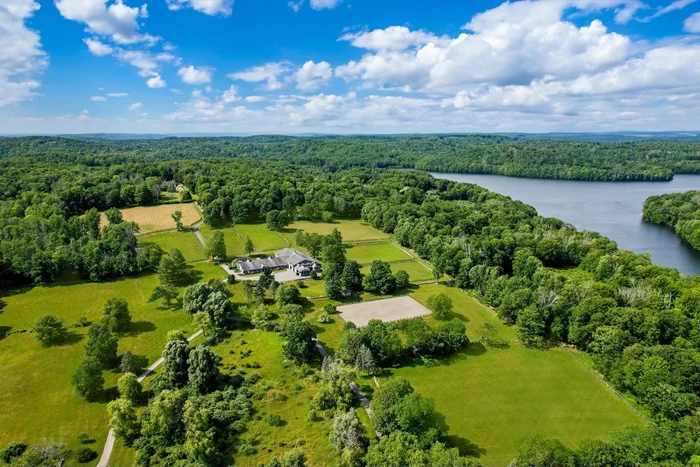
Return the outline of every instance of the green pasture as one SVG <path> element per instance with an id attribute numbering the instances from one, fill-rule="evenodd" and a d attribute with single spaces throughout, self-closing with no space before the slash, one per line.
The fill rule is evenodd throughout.
<path id="1" fill-rule="evenodd" d="M 436 367 L 425 367 L 417 359 L 412 365 L 392 370 L 390 377 L 403 377 L 409 380 L 417 392 L 434 400 L 437 412 L 442 416 L 449 431 L 449 441 L 464 453 L 477 456 L 484 466 L 507 466 L 516 453 L 518 441 L 526 436 L 535 435 L 558 439 L 572 448 L 587 439 L 606 439 L 611 432 L 628 425 L 641 424 L 642 420 L 613 393 L 571 353 L 560 349 L 540 350 L 528 349 L 519 344 L 512 344 L 504 348 L 485 348 L 478 343 L 465 351 L 444 360 Z"/>
<path id="2" fill-rule="evenodd" d="M 199 242 L 193 232 L 189 231 L 182 232 L 172 231 L 163 232 L 146 235 L 139 237 L 139 244 L 154 243 L 160 246 L 163 251 L 167 252 L 174 248 L 180 249 L 187 261 L 198 261 L 206 259 L 204 248 Z"/>
<path id="3" fill-rule="evenodd" d="M 302 221 L 297 221 L 288 226 L 285 231 L 290 234 L 295 234 L 298 230 L 302 230 L 308 233 L 317 233 L 322 235 L 326 235 L 330 233 L 335 229 L 339 230 L 345 242 L 379 239 L 388 239 L 389 235 L 374 228 L 359 219 L 343 219 L 329 223 Z"/>
<path id="4" fill-rule="evenodd" d="M 64 344 L 47 348 L 42 348 L 32 334 L 28 332 L 8 335 L 0 340 L 0 408 L 0 447 L 12 442 L 39 443 L 43 440 L 66 443 L 69 448 L 76 450 L 82 447 L 75 438 L 84 431 L 96 441 L 89 446 L 101 453 L 107 432 L 106 401 L 114 395 L 118 374 L 105 371 L 105 397 L 101 401 L 89 403 L 76 395 L 69 380 L 83 357 L 88 327 L 69 328 L 70 336 Z M 119 353 L 129 350 L 143 357 L 150 363 L 160 357 L 168 331 L 179 328 L 188 334 L 194 331 L 190 318 L 184 312 L 163 307 L 158 303 L 148 303 L 147 299 L 158 282 L 156 274 L 99 283 L 77 283 L 27 288 L 3 294 L 2 299 L 6 304 L 0 315 L 0 329 L 11 332 L 31 329 L 40 316 L 50 313 L 57 315 L 70 327 L 83 316 L 92 322 L 100 319 L 106 299 L 113 296 L 124 298 L 128 301 L 133 323 L 129 331 L 120 335 Z M 199 280 L 224 277 L 224 272 L 217 266 L 206 263 L 199 263 L 194 266 L 199 272 Z"/>
<path id="5" fill-rule="evenodd" d="M 395 275 L 397 271 L 403 270 L 407 272 L 409 276 L 409 280 L 412 282 L 421 282 L 434 280 L 432 271 L 417 260 L 412 262 L 390 263 L 391 270 Z M 365 275 L 369 274 L 371 270 L 371 265 L 361 267 L 361 273 Z"/>
<path id="6" fill-rule="evenodd" d="M 366 264 L 371 263 L 376 260 L 380 260 L 388 262 L 412 259 L 411 256 L 398 247 L 391 243 L 379 243 L 377 244 L 364 244 L 346 245 L 346 256 L 348 260 L 353 260 L 361 264 Z"/>
<path id="7" fill-rule="evenodd" d="M 257 251 L 266 251 L 278 250 L 287 247 L 287 243 L 280 233 L 274 231 L 270 231 L 264 223 L 257 223 L 253 224 L 236 224 L 233 229 L 237 230 L 243 238 L 250 238 L 253 242 L 254 246 Z"/>
<path id="8" fill-rule="evenodd" d="M 225 243 L 228 257 L 233 258 L 237 256 L 245 256 L 244 241 L 234 229 L 230 227 L 212 227 L 205 224 L 202 224 L 199 228 L 201 234 L 207 243 L 210 242 L 214 231 L 221 231 L 224 235 Z"/>

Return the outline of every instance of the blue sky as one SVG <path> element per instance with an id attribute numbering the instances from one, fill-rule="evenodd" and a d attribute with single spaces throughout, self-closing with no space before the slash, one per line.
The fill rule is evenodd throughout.
<path id="1" fill-rule="evenodd" d="M 332 133 L 673 130 L 700 130 L 700 0 L 535 0 L 529 1 L 307 0 L 1 0 L 0 5 L 0 133 L 82 133 L 93 132 L 174 133 Z"/>

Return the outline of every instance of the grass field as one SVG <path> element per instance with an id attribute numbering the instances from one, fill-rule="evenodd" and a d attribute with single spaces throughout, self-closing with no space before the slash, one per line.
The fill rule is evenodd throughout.
<path id="1" fill-rule="evenodd" d="M 400 270 L 404 270 L 408 273 L 410 282 L 421 282 L 434 280 L 434 278 L 431 270 L 424 266 L 418 261 L 412 261 L 414 262 L 396 263 L 390 264 L 391 269 L 394 274 Z M 371 267 L 372 266 L 368 265 L 361 268 L 361 273 L 365 275 L 370 273 Z"/>
<path id="2" fill-rule="evenodd" d="M 284 238 L 277 232 L 268 230 L 266 224 L 262 223 L 258 223 L 254 224 L 237 224 L 234 228 L 245 238 L 251 238 L 256 250 L 261 251 L 267 251 L 281 249 L 287 247 L 288 245 Z"/>
<path id="3" fill-rule="evenodd" d="M 195 236 L 193 232 L 189 231 L 183 232 L 171 231 L 155 233 L 138 237 L 139 244 L 152 243 L 158 244 L 164 252 L 168 252 L 174 248 L 178 248 L 183 254 L 187 261 L 197 261 L 206 259 L 204 249 Z"/>
<path id="4" fill-rule="evenodd" d="M 148 206 L 129 208 L 121 210 L 124 220 L 136 222 L 139 226 L 141 235 L 162 230 L 175 229 L 175 223 L 171 216 L 174 211 L 181 211 L 183 216 L 182 221 L 183 225 L 189 226 L 200 220 L 201 216 L 194 203 L 172 203 L 152 206 Z M 101 220 L 102 225 L 107 223 L 106 217 L 102 213 Z"/>
<path id="5" fill-rule="evenodd" d="M 337 228 L 341 233 L 344 242 L 349 242 L 362 240 L 381 239 L 389 238 L 389 235 L 378 230 L 365 223 L 361 220 L 353 219 L 344 219 L 328 223 L 301 221 L 297 221 L 287 227 L 286 232 L 291 234 L 295 234 L 297 230 L 302 230 L 308 233 L 318 233 L 322 235 L 326 235 L 332 232 L 332 230 Z"/>
<path id="6" fill-rule="evenodd" d="M 249 456 L 234 453 L 235 461 L 234 465 L 243 466 L 254 466 L 261 462 L 267 463 L 272 456 L 281 457 L 284 453 L 300 444 L 299 439 L 304 441 L 298 448 L 305 451 L 308 459 L 307 465 L 320 466 L 337 465 L 336 454 L 328 439 L 331 422 L 328 415 L 321 420 L 313 422 L 307 420 L 311 400 L 321 383 L 313 383 L 310 377 L 300 377 L 294 372 L 291 363 L 286 363 L 282 351 L 283 338 L 277 333 L 253 330 L 234 332 L 229 340 L 214 349 L 222 358 L 223 371 L 235 374 L 247 363 L 257 362 L 261 368 L 246 371 L 259 373 L 263 377 L 258 386 L 268 387 L 262 400 L 254 402 L 255 413 L 254 420 L 248 423 L 247 431 L 242 435 L 243 439 L 252 440 L 258 452 Z M 279 414 L 284 424 L 278 427 L 268 425 L 265 418 L 271 414 Z M 239 352 L 252 351 L 251 356 L 243 357 Z M 232 369 L 230 365 L 234 365 L 237 369 Z"/>
<path id="7" fill-rule="evenodd" d="M 209 226 L 203 223 L 199 228 L 200 232 L 207 243 L 210 241 L 214 231 L 221 231 L 224 235 L 227 253 L 227 255 L 230 259 L 239 256 L 245 256 L 244 241 L 231 227 L 215 228 Z"/>
<path id="8" fill-rule="evenodd" d="M 557 439 L 574 448 L 584 439 L 606 439 L 612 431 L 631 424 L 641 424 L 642 420 L 610 391 L 573 355 L 564 350 L 552 349 L 547 351 L 528 349 L 517 343 L 505 348 L 483 348 L 480 344 L 444 361 L 444 365 L 429 368 L 418 364 L 393 370 L 392 377 L 406 377 L 418 393 L 432 398 L 449 428 L 450 442 L 464 452 L 476 455 L 485 466 L 504 466 L 512 460 L 519 440 L 528 435 L 540 435 Z"/>
<path id="9" fill-rule="evenodd" d="M 346 256 L 348 260 L 353 260 L 361 264 L 367 264 L 376 260 L 380 260 L 388 262 L 411 259 L 411 256 L 398 247 L 391 243 L 378 243 L 380 244 L 346 245 Z"/>
<path id="10" fill-rule="evenodd" d="M 71 336 L 66 344 L 43 349 L 29 332 L 10 335 L 0 340 L 0 401 L 0 447 L 14 441 L 39 444 L 43 439 L 66 443 L 68 447 L 75 450 L 81 447 L 75 437 L 85 431 L 96 441 L 91 447 L 100 453 L 107 433 L 106 401 L 89 403 L 76 395 L 70 383 L 71 376 L 84 356 L 85 336 L 88 328 L 70 328 Z M 101 283 L 78 283 L 20 290 L 1 297 L 6 304 L 0 317 L 0 327 L 9 327 L 11 331 L 30 330 L 38 317 L 48 313 L 58 315 L 68 327 L 84 316 L 93 322 L 101 317 L 105 300 L 112 296 L 122 297 L 128 301 L 133 323 L 131 330 L 120 336 L 119 353 L 128 349 L 152 362 L 161 356 L 167 332 L 173 329 L 181 329 L 188 334 L 192 332 L 191 319 L 184 312 L 161 308 L 159 304 L 146 302 L 158 280 L 155 274 Z M 223 278 L 224 272 L 217 266 L 206 263 L 199 263 L 194 266 L 200 273 L 200 279 Z M 118 374 L 105 372 L 105 389 L 113 394 Z"/>

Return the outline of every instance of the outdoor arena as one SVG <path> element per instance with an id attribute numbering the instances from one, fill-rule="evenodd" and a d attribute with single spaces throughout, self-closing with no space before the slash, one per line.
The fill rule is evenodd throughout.
<path id="1" fill-rule="evenodd" d="M 377 319 L 386 322 L 396 321 L 430 315 L 431 311 L 414 299 L 409 296 L 398 297 L 371 301 L 336 307 L 343 321 L 354 323 L 358 328 L 366 326 L 371 319 Z"/>

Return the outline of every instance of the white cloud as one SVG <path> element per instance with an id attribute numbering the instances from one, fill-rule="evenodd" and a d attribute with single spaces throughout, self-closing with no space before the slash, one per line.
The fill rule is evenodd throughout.
<path id="1" fill-rule="evenodd" d="M 188 7 L 208 15 L 218 15 L 227 16 L 231 15 L 234 0 L 166 0 L 169 9 L 175 11 L 179 10 L 184 7 Z"/>
<path id="2" fill-rule="evenodd" d="M 139 7 L 130 7 L 121 0 L 71 0 L 55 0 L 55 4 L 59 12 L 64 18 L 85 24 L 89 32 L 96 35 L 106 37 L 119 44 L 133 44 L 143 42 L 151 44 L 157 42 L 160 38 L 139 32 L 140 27 L 139 18 L 148 18 L 147 6 L 145 3 Z"/>
<path id="3" fill-rule="evenodd" d="M 35 96 L 40 83 L 35 77 L 44 70 L 48 62 L 47 57 L 41 46 L 39 34 L 28 28 L 26 23 L 41 6 L 33 0 L 2 0 L 0 4 L 0 107 L 10 104 L 17 103 Z"/>
<path id="4" fill-rule="evenodd" d="M 134 111 L 139 109 L 142 108 L 142 103 L 138 102 L 131 104 L 128 108 L 129 111 Z"/>
<path id="5" fill-rule="evenodd" d="M 293 9 L 295 11 L 293 12 L 298 12 L 303 4 L 305 0 L 289 0 L 288 3 L 289 7 Z"/>
<path id="6" fill-rule="evenodd" d="M 344 0 L 310 0 L 310 5 L 312 9 L 317 10 L 328 9 L 332 9 L 339 5 Z"/>
<path id="7" fill-rule="evenodd" d="M 676 0 L 664 7 L 659 8 L 654 14 L 649 17 L 644 19 L 646 21 L 656 18 L 674 11 L 683 9 L 690 5 L 694 3 L 699 0 Z"/>
<path id="8" fill-rule="evenodd" d="M 120 92 L 116 93 L 108 93 L 107 96 L 109 97 L 116 98 L 120 98 L 125 97 L 129 95 L 128 93 Z"/>
<path id="9" fill-rule="evenodd" d="M 172 63 L 177 64 L 178 58 L 169 53 L 165 52 L 154 54 L 148 51 L 140 50 L 133 50 L 117 49 L 114 54 L 117 59 L 138 68 L 138 75 L 144 77 L 155 77 L 159 75 L 158 71 L 161 65 L 165 63 Z"/>
<path id="10" fill-rule="evenodd" d="M 245 99 L 246 102 L 251 103 L 256 103 L 261 102 L 265 100 L 265 97 L 263 96 L 251 95 L 252 96 L 247 96 Z"/>
<path id="11" fill-rule="evenodd" d="M 103 102 L 107 100 L 104 96 L 93 96 L 89 99 L 94 102 Z"/>
<path id="12" fill-rule="evenodd" d="M 387 51 L 398 50 L 404 50 L 412 46 L 421 46 L 429 43 L 448 42 L 446 38 L 441 39 L 431 33 L 420 30 L 418 31 L 412 31 L 404 26 L 392 26 L 385 29 L 379 29 L 371 31 L 364 31 L 356 33 L 347 33 L 340 37 L 339 40 L 349 42 L 355 47 L 374 51 L 383 50 Z"/>
<path id="13" fill-rule="evenodd" d="M 96 56 L 102 56 L 109 55 L 113 53 L 113 48 L 110 46 L 102 42 L 97 39 L 91 38 L 85 38 L 84 41 L 88 47 L 89 51 Z"/>
<path id="14" fill-rule="evenodd" d="M 185 84 L 197 85 L 201 84 L 210 83 L 212 79 L 212 73 L 211 69 L 202 67 L 200 68 L 196 68 L 193 66 L 191 66 L 180 68 L 177 74 Z"/>
<path id="15" fill-rule="evenodd" d="M 240 80 L 248 82 L 265 82 L 266 89 L 271 90 L 277 90 L 283 88 L 283 83 L 278 79 L 282 74 L 286 73 L 291 69 L 291 65 L 287 62 L 272 62 L 260 66 L 256 66 L 242 71 L 229 74 L 228 77 L 235 80 Z"/>
<path id="16" fill-rule="evenodd" d="M 167 87 L 166 86 L 166 81 L 162 79 L 160 75 L 156 74 L 156 75 L 146 81 L 147 86 L 150 88 L 154 88 L 154 89 Z"/>
<path id="17" fill-rule="evenodd" d="M 687 32 L 696 34 L 700 33 L 700 11 L 687 18 L 684 22 L 684 30 Z"/>
<path id="18" fill-rule="evenodd" d="M 615 22 L 619 24 L 625 24 L 634 18 L 635 14 L 640 10 L 648 8 L 648 6 L 639 0 L 630 0 L 622 7 L 616 10 L 615 18 Z"/>
<path id="19" fill-rule="evenodd" d="M 476 15 L 463 27 L 470 33 L 464 33 L 453 39 L 437 38 L 421 31 L 408 31 L 395 27 L 377 31 L 365 32 L 352 36 L 351 42 L 376 51 L 364 55 L 361 59 L 336 68 L 336 74 L 348 80 L 361 79 L 365 88 L 375 86 L 401 89 L 405 91 L 459 91 L 461 87 L 487 82 L 500 85 L 528 83 L 540 77 L 568 78 L 608 68 L 624 61 L 631 49 L 631 40 L 625 36 L 610 31 L 597 19 L 582 28 L 562 18 L 567 5 L 564 1 L 545 0 L 537 2 L 526 1 L 502 4 L 498 7 Z"/>
<path id="20" fill-rule="evenodd" d="M 324 61 L 317 63 L 308 60 L 304 65 L 297 70 L 295 74 L 296 86 L 297 89 L 305 91 L 314 91 L 326 84 L 333 77 L 332 69 L 329 63 Z"/>
<path id="21" fill-rule="evenodd" d="M 227 104 L 241 99 L 239 95 L 238 94 L 238 89 L 235 85 L 231 85 L 228 90 L 223 93 L 222 97 L 222 101 Z"/>

